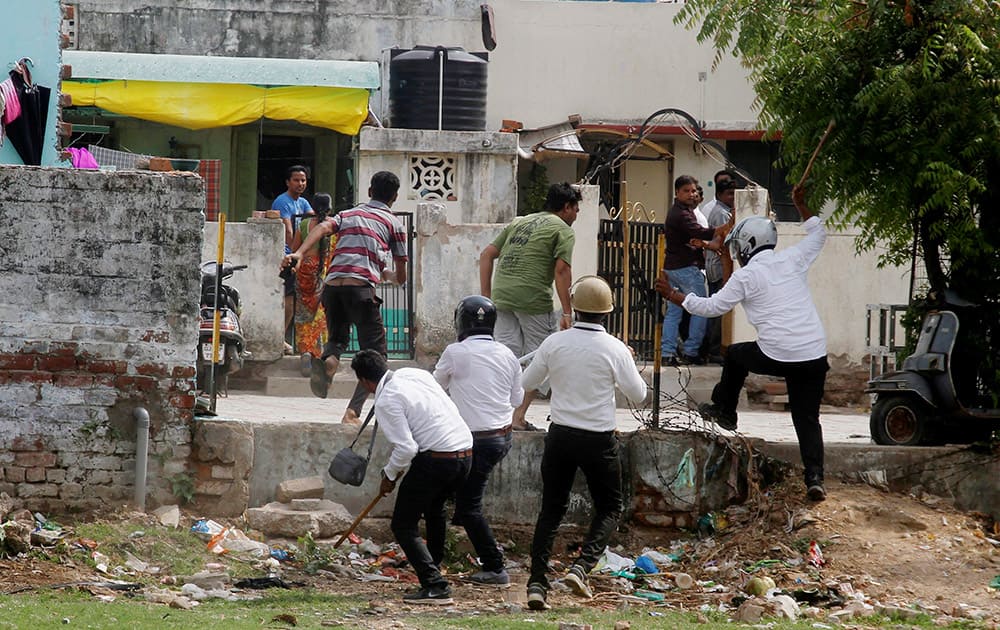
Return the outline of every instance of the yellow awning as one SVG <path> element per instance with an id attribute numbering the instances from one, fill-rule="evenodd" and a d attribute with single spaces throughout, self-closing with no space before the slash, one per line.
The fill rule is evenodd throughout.
<path id="1" fill-rule="evenodd" d="M 109 112 L 191 129 L 241 125 L 255 121 L 263 117 L 278 120 L 295 120 L 305 124 L 333 130 L 348 135 L 356 135 L 368 114 L 369 90 L 360 88 L 299 86 L 273 87 L 218 83 L 191 83 L 127 80 L 88 82 L 67 80 L 62 82 L 62 91 L 71 95 L 73 106 L 96 106 Z"/>

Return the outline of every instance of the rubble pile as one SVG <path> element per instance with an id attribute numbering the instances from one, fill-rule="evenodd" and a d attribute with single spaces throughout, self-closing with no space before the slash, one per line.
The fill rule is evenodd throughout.
<path id="1" fill-rule="evenodd" d="M 670 541 L 633 526 L 620 534 L 589 576 L 594 598 L 582 601 L 556 579 L 549 600 L 556 608 L 583 605 L 605 610 L 639 610 L 655 618 L 670 610 L 694 611 L 699 616 L 753 624 L 804 618 L 817 628 L 890 619 L 904 623 L 922 619 L 944 624 L 959 621 L 997 622 L 1000 618 L 1000 526 L 981 515 L 962 514 L 932 495 L 906 496 L 889 494 L 864 485 L 831 485 L 831 498 L 820 504 L 805 503 L 796 484 L 783 482 L 744 504 L 701 516 L 693 530 L 680 532 Z M 331 537 L 344 531 L 349 515 L 341 506 L 289 489 L 280 512 L 303 526 L 296 537 L 286 523 L 268 534 L 250 526 L 249 519 L 226 522 L 188 516 L 175 506 L 165 506 L 150 514 L 122 513 L 126 541 L 89 540 L 41 514 L 17 508 L 7 495 L 0 495 L 0 556 L 3 571 L 35 560 L 40 550 L 62 567 L 45 588 L 70 586 L 84 590 L 108 602 L 125 594 L 184 610 L 210 598 L 232 600 L 259 598 L 263 589 L 309 587 L 324 592 L 360 596 L 374 603 L 357 614 L 392 616 L 415 614 L 412 607 L 399 604 L 398 596 L 418 581 L 381 521 L 368 520 L 338 548 Z M 530 531 L 521 531 L 504 544 L 512 586 L 508 589 L 475 585 L 465 579 L 478 565 L 460 529 L 452 528 L 444 571 L 455 590 L 455 604 L 438 614 L 528 614 L 524 599 Z M 170 557 L 153 557 L 151 539 L 177 527 L 201 568 L 186 575 L 176 572 Z M 302 520 L 301 513 L 317 509 L 338 514 L 339 524 L 328 531 Z M 553 575 L 561 575 L 576 554 L 571 547 L 551 559 Z M 5 593 L 27 591 L 41 586 L 10 588 L 0 581 Z"/>

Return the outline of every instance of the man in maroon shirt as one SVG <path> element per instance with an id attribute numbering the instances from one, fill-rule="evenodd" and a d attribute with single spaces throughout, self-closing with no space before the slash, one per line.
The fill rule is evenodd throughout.
<path id="1" fill-rule="evenodd" d="M 701 269 L 704 260 L 702 250 L 691 245 L 691 239 L 711 240 L 714 235 L 714 228 L 700 226 L 694 213 L 699 197 L 697 179 L 688 175 L 681 175 L 674 181 L 675 200 L 666 217 L 664 226 L 666 241 L 666 253 L 664 261 L 664 269 L 672 285 L 685 294 L 692 293 L 701 297 L 707 297 L 705 277 Z M 684 310 L 671 302 L 668 307 L 663 324 L 661 354 L 664 365 L 697 364 L 705 362 L 699 354 L 707 323 L 705 318 L 692 315 L 682 352 L 678 354 L 678 332 Z"/>

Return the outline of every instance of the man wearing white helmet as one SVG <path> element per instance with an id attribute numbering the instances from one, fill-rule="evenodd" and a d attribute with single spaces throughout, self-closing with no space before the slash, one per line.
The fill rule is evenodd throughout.
<path id="1" fill-rule="evenodd" d="M 524 389 L 535 388 L 548 377 L 551 386 L 550 427 L 546 436 L 541 468 L 543 486 L 542 507 L 536 523 L 531 551 L 531 568 L 528 586 L 528 606 L 533 610 L 545 610 L 549 582 L 547 576 L 548 562 L 557 529 L 568 507 L 570 493 L 577 470 L 583 471 L 594 506 L 591 527 L 578 555 L 563 580 L 577 595 L 591 597 L 586 577 L 603 552 L 618 523 L 623 507 L 618 439 L 616 435 L 615 392 L 616 385 L 630 401 L 641 403 L 648 389 L 635 365 L 632 353 L 626 345 L 605 331 L 602 321 L 614 307 L 611 289 L 603 279 L 596 276 L 583 276 L 570 287 L 571 304 L 577 320 L 571 328 L 551 335 L 542 342 L 532 362 L 522 375 Z"/>
<path id="2" fill-rule="evenodd" d="M 663 275 L 657 280 L 656 289 L 670 301 L 695 315 L 713 317 L 722 315 L 742 303 L 748 319 L 758 332 L 758 341 L 730 345 L 726 354 L 720 381 L 713 390 L 711 403 L 704 403 L 698 408 L 702 416 L 726 429 L 735 430 L 737 426 L 737 402 L 746 377 L 750 372 L 786 378 L 792 418 L 800 446 L 808 498 L 817 501 L 825 499 L 826 493 L 823 484 L 823 444 L 819 413 L 828 365 L 825 333 L 808 287 L 807 276 L 809 268 L 820 254 L 827 236 L 824 224 L 805 204 L 805 189 L 797 185 L 792 192 L 793 201 L 804 222 L 805 238 L 793 246 L 776 253 L 777 231 L 771 219 L 756 216 L 745 218 L 734 227 L 725 241 L 740 266 L 721 290 L 707 299 L 675 290 Z"/>

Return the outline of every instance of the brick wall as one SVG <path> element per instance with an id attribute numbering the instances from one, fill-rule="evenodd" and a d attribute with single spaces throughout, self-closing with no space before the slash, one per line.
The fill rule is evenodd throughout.
<path id="1" fill-rule="evenodd" d="M 29 508 L 57 512 L 124 503 L 132 498 L 135 467 L 135 408 L 144 406 L 150 414 L 149 504 L 172 502 L 170 476 L 186 474 L 191 449 L 199 272 L 204 202 L 201 179 L 185 175 L 0 166 L 0 351 L 0 490 L 24 501 Z"/>

